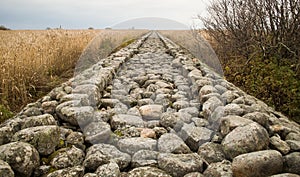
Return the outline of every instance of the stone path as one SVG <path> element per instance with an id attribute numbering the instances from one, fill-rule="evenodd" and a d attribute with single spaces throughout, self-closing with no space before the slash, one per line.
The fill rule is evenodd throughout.
<path id="1" fill-rule="evenodd" d="M 151 32 L 127 47 L 111 55 L 55 89 L 35 103 L 30 104 L 14 118 L 6 122 L 0 126 L 0 176 L 51 176 L 80 177 L 108 176 L 137 177 L 141 176 L 160 177 L 240 176 L 271 176 L 275 177 L 300 176 L 300 126 L 253 97 L 248 95 L 210 70 L 207 66 L 168 39 L 155 32 Z"/>

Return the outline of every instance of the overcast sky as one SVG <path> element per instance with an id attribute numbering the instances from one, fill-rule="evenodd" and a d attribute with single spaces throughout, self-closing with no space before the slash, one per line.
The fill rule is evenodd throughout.
<path id="1" fill-rule="evenodd" d="M 0 0 L 0 24 L 13 29 L 44 29 L 48 27 L 54 28 L 61 26 L 68 29 L 85 29 L 89 27 L 100 28 L 110 27 L 122 22 L 135 18 L 148 17 L 159 17 L 174 20 L 189 26 L 192 22 L 193 17 L 199 14 L 204 14 L 209 0 Z"/>

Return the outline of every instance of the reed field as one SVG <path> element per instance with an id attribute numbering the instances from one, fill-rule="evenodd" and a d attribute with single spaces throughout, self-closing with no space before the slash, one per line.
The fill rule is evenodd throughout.
<path id="1" fill-rule="evenodd" d="M 95 37 L 101 43 L 100 47 L 109 47 L 110 49 L 105 51 L 101 57 L 109 54 L 114 48 L 128 40 L 139 36 L 146 31 L 131 30 L 121 30 L 117 31 L 113 30 L 61 30 L 16 30 L 0 31 L 0 122 L 12 116 L 12 112 L 16 113 L 21 110 L 23 106 L 46 94 L 56 86 L 72 77 L 76 63 L 84 50 Z"/>

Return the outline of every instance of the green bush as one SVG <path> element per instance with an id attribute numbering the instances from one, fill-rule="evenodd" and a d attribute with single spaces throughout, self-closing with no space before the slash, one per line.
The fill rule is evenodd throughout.
<path id="1" fill-rule="evenodd" d="M 225 71 L 226 76 L 228 80 L 234 83 L 250 94 L 262 100 L 268 104 L 297 122 L 300 123 L 300 79 L 288 64 L 282 65 L 277 65 L 275 59 L 271 60 L 263 60 L 260 58 L 256 58 L 258 59 L 253 60 L 248 63 L 247 67 L 241 67 L 237 66 L 235 62 L 230 63 L 230 64 Z"/>
<path id="2" fill-rule="evenodd" d="M 0 104 L 0 123 L 2 123 L 6 120 L 13 117 L 14 114 L 7 108 L 4 106 Z"/>

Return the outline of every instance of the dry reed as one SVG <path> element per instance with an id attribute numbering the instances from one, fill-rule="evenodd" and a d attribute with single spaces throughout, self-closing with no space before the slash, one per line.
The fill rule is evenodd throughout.
<path id="1" fill-rule="evenodd" d="M 134 36 L 136 37 L 144 32 L 141 31 L 128 33 L 128 31 L 111 32 L 115 30 L 18 30 L 16 31 L 0 31 L 0 105 L 3 105 L 14 112 L 18 111 L 26 104 L 33 101 L 39 97 L 45 94 L 58 84 L 73 76 L 73 72 L 76 62 L 79 58 L 82 52 L 91 40 L 98 34 L 101 36 L 109 36 L 115 43 L 120 44 Z"/>

